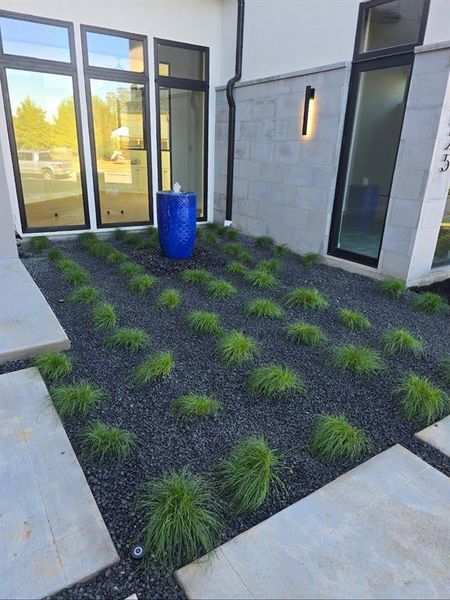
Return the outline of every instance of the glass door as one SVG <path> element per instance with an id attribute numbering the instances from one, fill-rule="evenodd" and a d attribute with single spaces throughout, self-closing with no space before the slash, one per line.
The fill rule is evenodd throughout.
<path id="1" fill-rule="evenodd" d="M 405 64 L 390 64 L 392 60 L 386 60 L 384 66 L 371 64 L 356 68 L 353 74 L 353 105 L 351 109 L 354 113 L 353 123 L 346 152 L 346 168 L 341 191 L 341 209 L 336 225 L 336 237 L 335 248 L 374 261 L 378 259 L 399 142 L 412 65 L 408 58 Z"/>

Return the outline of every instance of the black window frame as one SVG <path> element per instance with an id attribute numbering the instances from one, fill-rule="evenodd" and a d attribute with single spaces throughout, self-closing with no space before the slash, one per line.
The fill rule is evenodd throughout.
<path id="1" fill-rule="evenodd" d="M 3 17 L 66 28 L 68 33 L 70 62 L 56 61 L 4 53 L 0 27 L 0 81 L 3 92 L 5 114 L 15 182 L 21 225 L 23 233 L 41 233 L 59 231 L 73 231 L 91 229 L 88 201 L 84 149 L 81 120 L 80 99 L 75 51 L 74 28 L 72 22 L 8 11 L 0 9 L 0 17 Z M 7 68 L 11 69 L 68 76 L 72 78 L 75 117 L 78 147 L 78 154 L 80 169 L 80 180 L 84 217 L 84 225 L 66 225 L 42 227 L 32 227 L 28 226 L 17 148 L 15 137 L 9 91 L 6 73 Z"/>
<path id="2" fill-rule="evenodd" d="M 332 215 L 329 236 L 327 254 L 334 257 L 340 258 L 371 267 L 377 268 L 383 243 L 387 217 L 400 142 L 414 62 L 414 48 L 423 43 L 428 16 L 430 0 L 425 0 L 418 43 L 395 46 L 370 52 L 359 52 L 365 10 L 377 6 L 391 2 L 393 0 L 370 0 L 360 4 L 357 23 L 357 31 L 355 39 L 354 55 L 352 64 L 339 160 L 337 174 Z M 341 219 L 344 200 L 348 163 L 356 114 L 355 110 L 357 101 L 359 77 L 361 72 L 371 70 L 379 70 L 391 67 L 406 65 L 411 63 L 411 72 L 405 93 L 405 106 L 402 117 L 399 137 L 395 154 L 394 167 L 387 195 L 387 205 L 382 226 L 378 253 L 376 258 L 346 250 L 338 247 Z"/>
<path id="3" fill-rule="evenodd" d="M 208 141 L 209 137 L 209 94 L 210 72 L 209 68 L 210 64 L 209 47 L 160 38 L 154 38 L 154 62 L 156 115 L 157 151 L 158 183 L 159 189 L 162 189 L 161 133 L 160 118 L 160 88 L 169 88 L 169 103 L 170 101 L 170 88 L 181 89 L 192 91 L 203 91 L 205 94 L 204 117 L 203 168 L 203 217 L 197 217 L 197 222 L 206 222 L 208 219 L 208 169 L 209 147 Z M 166 46 L 203 52 L 205 61 L 204 66 L 205 76 L 205 80 L 200 80 L 159 75 L 158 44 Z"/>
<path id="4" fill-rule="evenodd" d="M 96 215 L 96 221 L 98 229 L 152 225 L 154 221 L 153 208 L 153 193 L 151 147 L 150 106 L 149 82 L 148 47 L 148 38 L 144 35 L 106 28 L 81 24 L 80 28 L 87 109 L 89 134 Z M 146 166 L 147 164 L 148 199 L 149 221 L 133 221 L 102 223 L 101 216 L 101 209 L 96 147 L 95 142 L 94 126 L 90 80 L 92 79 L 111 81 L 143 85 L 144 90 L 143 101 L 143 129 L 145 148 L 147 155 Z M 140 72 L 92 66 L 89 65 L 87 38 L 89 32 L 135 40 L 143 42 L 144 71 Z"/>
<path id="5" fill-rule="evenodd" d="M 353 61 L 364 61 L 381 57 L 409 53 L 414 53 L 414 48 L 423 43 L 427 22 L 429 10 L 430 0 L 425 0 L 421 19 L 421 23 L 417 43 L 402 44 L 365 52 L 359 50 L 363 33 L 365 12 L 366 10 L 392 2 L 394 0 L 369 0 L 366 2 L 362 2 L 359 6 L 354 50 L 353 57 Z"/>

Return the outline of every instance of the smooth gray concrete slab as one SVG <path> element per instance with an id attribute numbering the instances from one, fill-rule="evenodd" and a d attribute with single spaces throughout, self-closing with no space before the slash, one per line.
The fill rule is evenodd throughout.
<path id="1" fill-rule="evenodd" d="M 215 552 L 178 570 L 175 575 L 189 599 L 208 599 L 256 598 L 261 599 L 290 599 L 433 598 L 450 598 L 450 479 L 401 446 L 396 445 L 347 473 L 305 498 L 219 547 Z"/>
<path id="2" fill-rule="evenodd" d="M 70 348 L 70 342 L 65 332 L 39 289 L 20 260 L 16 258 L 0 259 L 0 364 L 17 359 L 30 357 L 47 351 L 62 350 Z"/>
<path id="3" fill-rule="evenodd" d="M 416 437 L 428 444 L 439 450 L 446 455 L 450 457 L 450 416 L 448 416 L 443 419 L 422 430 L 415 434 Z"/>
<path id="4" fill-rule="evenodd" d="M 119 559 L 109 534 L 66 433 L 50 399 L 46 386 L 37 369 L 31 368 L 0 375 L 0 509 L 0 598 L 16 599 L 41 598 L 93 576 Z"/>

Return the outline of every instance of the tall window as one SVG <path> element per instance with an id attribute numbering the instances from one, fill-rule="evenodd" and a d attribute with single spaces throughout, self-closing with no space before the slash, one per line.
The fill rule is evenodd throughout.
<path id="1" fill-rule="evenodd" d="M 197 213 L 198 220 L 206 220 L 207 190 L 207 158 L 209 67 L 209 54 L 208 48 L 164 40 L 155 39 L 155 48 L 156 98 L 157 104 L 159 185 L 162 190 L 172 190 L 174 182 L 179 182 L 183 190 L 196 192 L 198 198 Z"/>
<path id="2" fill-rule="evenodd" d="M 82 26 L 82 35 L 89 115 L 98 227 L 106 227 L 117 225 L 137 225 L 151 222 L 150 147 L 149 134 L 147 47 L 146 37 L 119 32 Z"/>
<path id="3" fill-rule="evenodd" d="M 414 57 L 414 47 L 422 42 L 428 9 L 428 0 L 371 0 L 360 5 L 360 9 L 339 169 L 329 246 L 329 254 L 377 267 L 402 127 Z"/>
<path id="4" fill-rule="evenodd" d="M 32 17 L 17 16 L 0 10 L 0 70 L 22 226 L 25 232 L 84 228 L 89 226 L 86 207 L 86 198 L 81 139 L 78 95 L 73 40 L 73 29 L 70 23 Z"/>

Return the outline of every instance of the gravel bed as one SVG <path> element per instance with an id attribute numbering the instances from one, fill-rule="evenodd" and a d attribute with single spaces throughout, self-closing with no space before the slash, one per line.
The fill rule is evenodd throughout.
<path id="1" fill-rule="evenodd" d="M 412 370 L 440 383 L 437 361 L 450 350 L 450 315 L 438 316 L 422 314 L 412 310 L 413 291 L 398 300 L 379 294 L 374 280 L 322 265 L 306 269 L 292 252 L 283 256 L 279 288 L 271 292 L 254 290 L 239 276 L 230 275 L 223 267 L 230 260 L 216 247 L 202 244 L 188 267 L 204 268 L 233 282 L 239 290 L 236 298 L 215 301 L 199 288 L 182 283 L 175 272 L 189 264 L 171 264 L 155 250 L 136 251 L 128 246 L 112 242 L 159 277 L 155 286 L 143 295 L 132 294 L 116 267 L 90 257 L 74 240 L 57 245 L 90 270 L 93 282 L 117 308 L 120 326 L 142 327 L 151 335 L 150 349 L 133 354 L 104 348 L 104 335 L 91 328 L 88 307 L 64 302 L 71 289 L 55 266 L 43 256 L 24 259 L 24 263 L 46 297 L 72 342 L 71 355 L 75 364 L 73 380 L 87 379 L 109 391 L 109 399 L 104 406 L 85 418 L 67 419 L 66 429 L 121 558 L 120 563 L 89 582 L 82 583 L 56 596 L 62 599 L 123 599 L 133 592 L 140 598 L 176 598 L 184 596 L 169 573 L 156 565 L 146 572 L 129 557 L 130 546 L 137 540 L 143 523 L 135 508 L 138 486 L 153 477 L 188 464 L 193 471 L 212 473 L 218 460 L 243 436 L 263 433 L 272 445 L 285 453 L 287 468 L 284 474 L 285 494 L 271 496 L 262 508 L 242 518 L 227 517 L 223 542 L 309 494 L 358 463 L 325 464 L 311 457 L 306 450 L 313 417 L 319 413 L 342 413 L 366 431 L 372 443 L 371 456 L 399 442 L 450 476 L 450 460 L 412 437 L 418 428 L 401 419 L 392 390 L 399 376 Z M 364 377 L 339 371 L 330 364 L 332 345 L 344 343 L 365 344 L 380 350 L 380 337 L 387 327 L 405 327 L 421 337 L 427 350 L 422 360 L 408 357 L 385 358 L 387 368 L 378 376 Z M 254 363 L 238 368 L 225 368 L 218 359 L 215 336 L 198 337 L 185 327 L 185 314 L 194 308 L 218 312 L 225 327 L 241 329 L 261 342 L 262 353 Z M 120 463 L 110 462 L 101 466 L 81 456 L 77 434 L 82 426 L 96 418 L 129 429 L 137 435 L 139 442 L 132 456 Z M 282 401 L 272 402 L 249 396 L 245 385 L 253 367 L 273 362 L 288 366 L 302 376 L 307 388 L 306 395 L 294 395 Z M 314 286 L 329 297 L 331 308 L 320 311 L 287 308 L 284 321 L 245 317 L 242 308 L 249 299 L 264 295 L 280 302 L 287 290 L 295 286 Z M 175 367 L 168 380 L 135 390 L 128 382 L 131 371 L 149 352 L 168 349 L 174 352 Z M 215 394 L 225 408 L 220 415 L 186 423 L 174 417 L 168 409 L 173 399 L 188 392 Z M 299 318 L 321 326 L 329 341 L 319 350 L 288 343 L 281 335 L 284 325 Z M 369 318 L 373 326 L 369 331 L 352 332 L 339 322 L 336 312 L 343 307 L 360 311 Z M 174 311 L 158 310 L 153 302 L 157 294 L 166 287 L 176 287 L 182 292 L 182 305 Z M 240 235 L 238 240 L 258 259 L 271 257 L 270 251 L 257 249 L 252 239 Z M 23 361 L 2 366 L 3 371 L 24 367 Z"/>

